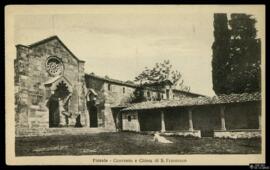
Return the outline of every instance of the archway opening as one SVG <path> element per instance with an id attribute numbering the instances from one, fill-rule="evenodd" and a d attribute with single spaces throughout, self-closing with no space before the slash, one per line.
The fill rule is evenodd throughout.
<path id="1" fill-rule="evenodd" d="M 89 117 L 90 123 L 89 121 L 90 127 L 94 128 L 97 127 L 98 127 L 98 109 L 96 105 L 96 94 L 95 94 L 92 92 L 90 92 L 87 97 L 87 107 L 89 115 Z"/>
<path id="2" fill-rule="evenodd" d="M 60 125 L 60 119 L 61 113 L 69 113 L 69 101 L 71 94 L 72 93 L 68 90 L 68 86 L 67 85 L 63 80 L 56 85 L 56 89 L 52 91 L 52 93 L 48 101 L 47 106 L 49 110 L 49 127 L 59 127 Z M 66 119 L 66 124 L 68 124 L 68 116 L 69 115 L 65 116 L 67 120 Z"/>

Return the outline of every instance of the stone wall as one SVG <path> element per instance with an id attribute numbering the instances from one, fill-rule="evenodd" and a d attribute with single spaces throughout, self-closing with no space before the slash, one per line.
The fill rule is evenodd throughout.
<path id="1" fill-rule="evenodd" d="M 180 99 L 186 97 L 198 97 L 200 96 L 192 93 L 190 93 L 178 90 L 172 90 L 173 98 L 176 99 Z"/>
<path id="2" fill-rule="evenodd" d="M 122 131 L 123 129 L 122 122 L 123 124 L 122 119 L 122 115 L 121 110 L 124 108 L 122 107 L 113 107 L 115 108 L 111 108 L 115 124 L 117 132 L 118 131 Z"/>
<path id="3" fill-rule="evenodd" d="M 127 103 L 131 100 L 131 96 L 133 93 L 135 89 L 134 87 L 127 86 L 123 84 L 118 84 L 111 82 L 106 81 L 106 80 L 86 75 L 85 78 L 86 83 L 86 87 L 89 89 L 93 89 L 97 94 L 96 107 L 97 105 L 98 111 L 98 127 L 104 127 L 108 129 L 115 129 L 116 131 L 116 118 L 112 110 L 112 107 L 118 106 L 118 105 Z"/>
<path id="4" fill-rule="evenodd" d="M 177 136 L 190 137 L 194 137 L 201 138 L 201 131 L 199 130 L 187 131 L 189 130 L 180 130 L 182 131 L 168 132 L 161 133 L 161 135 L 168 136 Z"/>
<path id="5" fill-rule="evenodd" d="M 76 128 L 71 127 L 67 128 L 17 128 L 15 132 L 16 136 L 16 137 L 20 137 L 39 136 L 43 136 L 60 135 L 78 135 L 78 134 L 82 135 L 99 133 L 106 132 L 114 132 L 107 129 L 101 128 Z"/>
<path id="6" fill-rule="evenodd" d="M 240 129 L 236 130 L 229 130 L 225 131 L 217 130 L 214 131 L 214 137 L 219 138 L 230 138 L 234 139 L 245 138 L 257 138 L 261 137 L 261 130 L 257 129 Z"/>
<path id="7" fill-rule="evenodd" d="M 131 99 L 131 97 L 135 89 L 135 88 L 130 87 L 122 85 L 114 84 L 109 82 L 105 82 L 104 86 L 105 88 L 105 93 L 104 91 L 105 97 L 105 127 L 111 129 L 111 128 L 116 129 L 116 123 L 114 115 L 113 117 L 112 107 L 115 107 L 121 104 L 129 103 Z M 108 87 L 108 86 L 110 86 L 110 91 Z"/>
<path id="8" fill-rule="evenodd" d="M 104 95 L 105 89 L 105 83 L 104 81 L 99 79 L 95 79 L 91 77 L 85 75 L 85 80 L 87 89 L 93 89 L 97 94 L 96 103 L 97 111 L 98 123 L 98 127 L 105 127 L 105 117 L 104 113 L 105 107 L 105 93 Z M 89 114 L 88 110 L 87 113 L 88 114 Z"/>
<path id="9" fill-rule="evenodd" d="M 84 62 L 77 59 L 68 51 L 56 37 L 45 42 L 28 47 L 21 45 L 16 46 L 17 48 L 17 56 L 15 60 L 15 86 L 18 90 L 16 94 L 16 123 L 18 126 L 29 127 L 48 127 L 48 108 L 45 106 L 50 95 L 44 85 L 45 82 L 53 77 L 46 71 L 46 62 L 49 57 L 54 56 L 60 59 L 64 66 L 63 76 L 72 84 L 73 92 L 70 103 L 69 110 L 74 113 L 70 120 L 71 126 L 75 124 L 75 119 L 79 113 L 81 116 L 82 124 L 84 125 L 85 104 L 84 91 Z"/>
<path id="10" fill-rule="evenodd" d="M 113 107 L 117 106 L 121 104 L 128 103 L 131 101 L 131 96 L 132 96 L 135 89 L 134 87 L 125 86 L 125 85 L 114 84 L 109 82 L 105 82 L 104 87 L 105 85 L 105 89 L 106 103 L 108 103 Z M 109 91 L 108 86 L 110 86 L 110 90 Z"/>
<path id="11" fill-rule="evenodd" d="M 140 125 L 138 117 L 138 113 L 136 112 L 133 112 L 129 113 L 123 113 L 122 116 L 122 121 L 123 131 L 134 131 L 139 132 L 140 130 Z"/>

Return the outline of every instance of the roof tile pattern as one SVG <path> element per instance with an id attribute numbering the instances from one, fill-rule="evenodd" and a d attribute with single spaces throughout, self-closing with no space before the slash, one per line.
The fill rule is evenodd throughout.
<path id="1" fill-rule="evenodd" d="M 253 101 L 260 101 L 261 99 L 261 95 L 258 91 L 254 93 L 247 93 L 237 94 L 223 95 L 211 97 L 209 97 L 183 98 L 179 100 L 170 100 L 154 101 L 150 101 L 138 103 L 132 105 L 122 110 L 123 111 L 139 110 L 154 109 L 160 108 L 179 107 L 189 106 L 204 105 L 218 104 L 233 103 L 239 103 Z"/>

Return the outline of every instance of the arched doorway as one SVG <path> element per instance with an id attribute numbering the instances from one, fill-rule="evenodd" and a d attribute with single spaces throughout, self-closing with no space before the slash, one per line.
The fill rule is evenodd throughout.
<path id="1" fill-rule="evenodd" d="M 93 127 L 98 127 L 98 109 L 96 105 L 96 99 L 97 95 L 95 91 L 92 89 L 90 89 L 87 95 L 87 107 L 89 115 L 90 123 L 89 121 L 90 127 L 95 128 Z"/>
<path id="2" fill-rule="evenodd" d="M 52 89 L 51 94 L 48 101 L 47 106 L 49 110 L 49 127 L 58 127 L 60 126 L 61 118 L 61 113 L 64 109 L 65 112 L 69 112 L 69 101 L 71 94 L 71 93 L 68 86 L 64 81 L 60 81 L 55 87 L 55 90 Z M 68 118 L 69 117 L 65 116 L 66 122 L 67 125 L 68 123 Z M 63 114 L 62 116 L 64 116 Z"/>
<path id="3" fill-rule="evenodd" d="M 89 104 L 89 108 L 88 106 L 89 110 L 88 108 L 90 120 L 90 127 L 98 127 L 98 123 L 97 110 L 97 106 L 96 108 L 95 103 L 94 101 L 90 101 Z"/>

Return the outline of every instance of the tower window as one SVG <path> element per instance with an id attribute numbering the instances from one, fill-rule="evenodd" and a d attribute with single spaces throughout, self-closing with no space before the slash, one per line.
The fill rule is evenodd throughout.
<path id="1" fill-rule="evenodd" d="M 123 93 L 125 93 L 125 87 L 123 87 Z"/>
<path id="2" fill-rule="evenodd" d="M 111 91 L 111 84 L 108 84 L 108 90 Z"/>
<path id="3" fill-rule="evenodd" d="M 166 89 L 166 96 L 168 100 L 170 96 L 169 95 L 169 91 L 170 90 Z"/>

